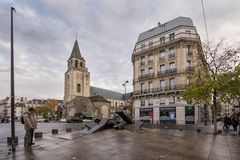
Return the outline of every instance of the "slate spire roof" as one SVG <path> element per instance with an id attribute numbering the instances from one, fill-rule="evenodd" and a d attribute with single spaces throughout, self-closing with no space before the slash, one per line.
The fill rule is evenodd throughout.
<path id="1" fill-rule="evenodd" d="M 78 43 L 77 39 L 74 44 L 74 46 L 72 50 L 71 56 L 69 57 L 68 61 L 72 58 L 77 58 L 75 59 L 83 60 L 85 63 L 85 60 L 81 55 Z"/>

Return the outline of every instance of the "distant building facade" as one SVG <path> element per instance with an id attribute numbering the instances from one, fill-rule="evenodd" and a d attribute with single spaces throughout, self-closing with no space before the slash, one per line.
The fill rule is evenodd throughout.
<path id="1" fill-rule="evenodd" d="M 53 101 L 55 105 L 54 107 L 54 111 L 56 111 L 59 105 L 63 105 L 63 100 L 53 99 L 48 99 L 50 98 L 46 99 L 35 99 L 37 98 L 30 100 L 25 103 L 26 107 L 26 109 L 30 108 L 31 107 L 33 108 L 46 106 L 52 101 Z"/>
<path id="2" fill-rule="evenodd" d="M 45 99 L 33 99 L 31 100 L 26 103 L 26 107 L 27 109 L 31 107 L 31 108 L 42 107 L 42 106 L 46 106 L 48 101 Z"/>
<path id="3" fill-rule="evenodd" d="M 10 118 L 11 116 L 11 99 L 8 97 L 4 98 L 6 99 L 0 100 L 0 120 L 5 117 L 6 117 Z M 27 102 L 27 98 L 25 97 L 16 96 L 15 99 L 15 105 L 14 103 L 15 111 L 15 117 L 18 118 L 25 112 L 26 108 L 26 107 L 25 103 Z"/>
<path id="4" fill-rule="evenodd" d="M 221 103 L 221 113 L 217 113 L 219 114 L 217 115 L 222 117 L 226 115 L 228 116 L 232 116 L 233 114 L 238 113 L 240 112 L 240 98 L 238 98 L 238 100 L 237 98 L 233 104 L 225 103 Z"/>
<path id="5" fill-rule="evenodd" d="M 194 124 L 198 123 L 200 112 L 198 107 L 188 103 L 182 99 L 181 94 L 186 88 L 190 81 L 191 74 L 195 71 L 195 67 L 198 65 L 196 60 L 198 56 L 202 51 L 200 38 L 194 25 L 191 19 L 186 17 L 179 17 L 161 25 L 159 22 L 158 26 L 140 34 L 132 54 L 133 72 L 133 86 L 134 90 L 132 98 L 133 98 L 133 103 L 135 120 L 149 120 L 153 123 L 168 124 Z"/>

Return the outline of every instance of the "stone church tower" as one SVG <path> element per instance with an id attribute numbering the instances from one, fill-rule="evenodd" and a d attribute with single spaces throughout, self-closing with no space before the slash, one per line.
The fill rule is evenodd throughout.
<path id="1" fill-rule="evenodd" d="M 68 69 L 65 73 L 65 87 L 64 98 L 64 102 L 67 103 L 73 100 L 76 96 L 89 97 L 90 95 L 90 74 L 85 66 L 86 61 L 85 60 L 81 55 L 78 43 L 78 41 L 76 40 L 70 57 L 67 62 L 68 62 Z"/>

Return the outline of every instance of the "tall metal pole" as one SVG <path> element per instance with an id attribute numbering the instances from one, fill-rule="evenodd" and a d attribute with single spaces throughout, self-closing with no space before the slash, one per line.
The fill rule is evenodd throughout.
<path id="1" fill-rule="evenodd" d="M 14 99 L 14 95 L 15 97 L 14 92 L 14 52 L 13 31 L 13 11 L 15 11 L 15 10 L 12 6 L 11 9 L 11 126 L 12 142 L 12 150 L 14 153 L 15 149 L 15 116 Z"/>
<path id="2" fill-rule="evenodd" d="M 123 86 L 125 87 L 124 98 L 125 106 L 126 104 L 126 96 L 125 98 L 126 94 L 126 85 L 128 82 L 128 80 L 124 82 Z"/>
<path id="3" fill-rule="evenodd" d="M 125 84 L 125 95 L 126 93 L 126 82 Z"/>
<path id="4" fill-rule="evenodd" d="M 202 9 L 204 21 L 205 29 L 207 40 L 208 46 L 209 44 L 209 37 L 208 33 L 207 24 L 206 16 L 204 6 L 203 0 L 201 0 Z"/>

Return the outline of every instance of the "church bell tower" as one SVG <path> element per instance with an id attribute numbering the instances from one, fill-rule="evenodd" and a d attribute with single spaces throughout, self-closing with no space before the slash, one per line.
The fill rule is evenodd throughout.
<path id="1" fill-rule="evenodd" d="M 65 73 L 65 85 L 64 90 L 65 88 L 64 95 L 64 102 L 67 103 L 71 101 L 76 97 L 78 96 L 89 97 L 90 95 L 90 74 L 88 71 L 88 70 L 85 65 L 86 61 L 85 60 L 81 55 L 78 43 L 78 41 L 76 40 L 73 47 L 71 55 L 67 62 L 68 62 L 68 68 L 66 72 Z"/>

